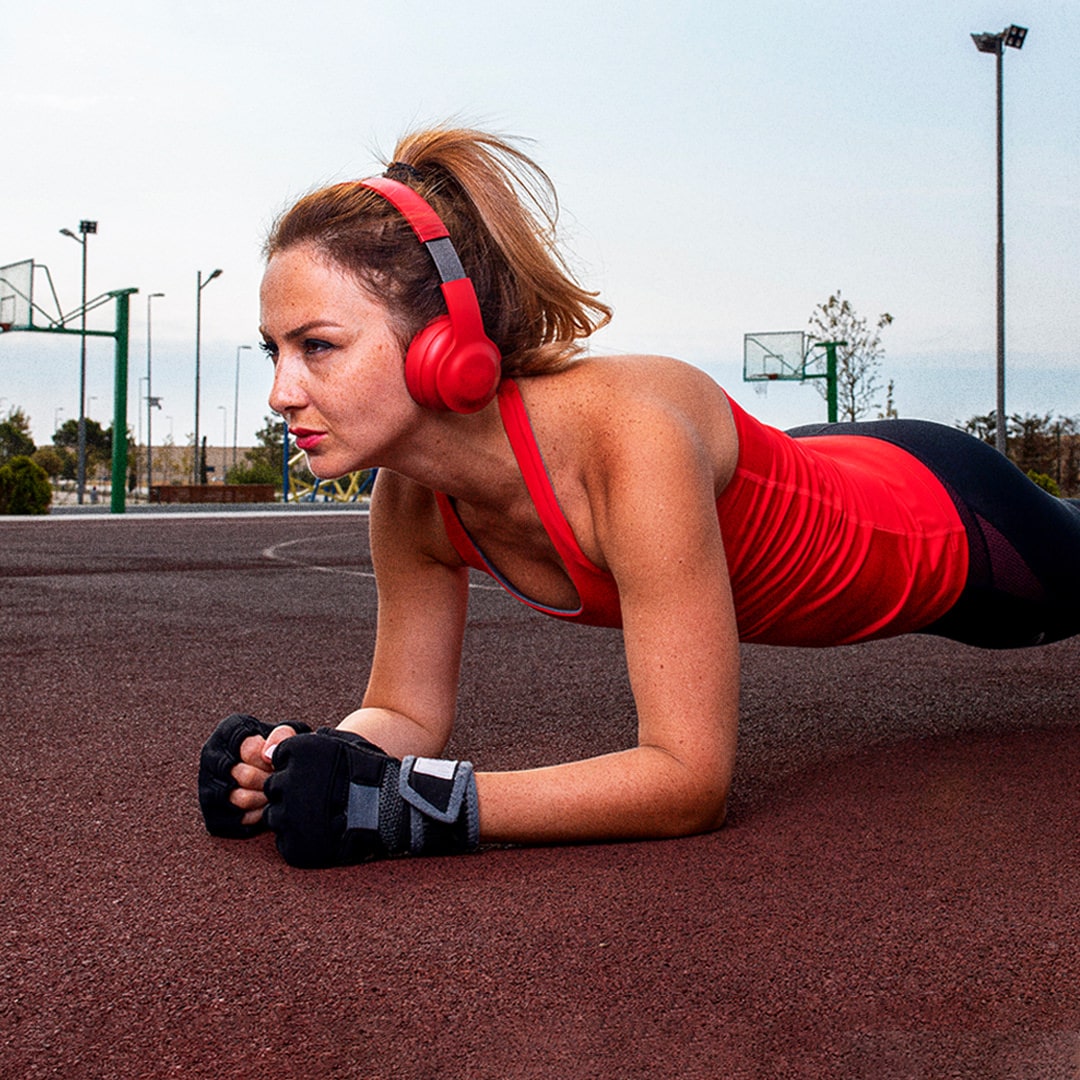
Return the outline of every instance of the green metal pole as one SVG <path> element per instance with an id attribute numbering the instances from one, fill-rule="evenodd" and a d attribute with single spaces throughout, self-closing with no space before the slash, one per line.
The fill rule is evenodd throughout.
<path id="1" fill-rule="evenodd" d="M 837 363 L 837 345 L 845 343 L 833 342 L 826 342 L 824 345 L 827 357 L 827 407 L 829 423 L 836 423 L 838 419 Z"/>
<path id="2" fill-rule="evenodd" d="M 128 382 L 129 306 L 130 295 L 138 289 L 130 289 L 112 292 L 116 305 L 113 440 L 112 444 L 111 513 L 124 513 L 126 504 L 127 460 L 127 404 Z"/>

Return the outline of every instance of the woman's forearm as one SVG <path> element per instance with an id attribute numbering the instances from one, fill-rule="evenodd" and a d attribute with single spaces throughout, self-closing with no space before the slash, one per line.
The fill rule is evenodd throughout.
<path id="1" fill-rule="evenodd" d="M 640 746 L 633 749 L 570 763 L 524 771 L 477 773 L 481 842 L 549 843 L 636 839 L 688 835 L 715 829 L 723 823 L 729 779 L 722 769 L 705 770 L 688 766 L 658 747 Z"/>

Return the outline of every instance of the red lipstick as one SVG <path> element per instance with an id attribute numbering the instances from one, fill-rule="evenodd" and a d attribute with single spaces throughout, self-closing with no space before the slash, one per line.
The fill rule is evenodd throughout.
<path id="1" fill-rule="evenodd" d="M 301 450 L 306 452 L 314 448 L 325 437 L 325 432 L 301 428 L 290 429 L 290 433 L 294 440 L 296 446 Z"/>

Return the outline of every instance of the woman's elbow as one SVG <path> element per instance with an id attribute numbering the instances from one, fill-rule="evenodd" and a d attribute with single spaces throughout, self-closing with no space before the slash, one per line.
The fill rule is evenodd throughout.
<path id="1" fill-rule="evenodd" d="M 690 836 L 709 832 L 719 829 L 726 819 L 728 795 L 728 785 L 711 784 L 707 786 L 696 786 L 692 789 L 680 792 L 669 804 L 664 823 L 664 835 L 669 837 Z"/>

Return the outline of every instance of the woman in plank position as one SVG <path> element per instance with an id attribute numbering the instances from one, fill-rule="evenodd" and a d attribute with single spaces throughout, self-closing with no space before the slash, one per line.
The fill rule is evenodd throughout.
<path id="1" fill-rule="evenodd" d="M 369 528 L 379 599 L 376 647 L 363 704 L 333 729 L 275 726 L 238 714 L 223 720 L 203 748 L 198 789 L 207 827 L 215 835 L 243 837 L 269 826 L 285 859 L 296 866 L 340 865 L 398 853 L 464 853 L 484 842 L 547 843 L 686 835 L 720 827 L 735 763 L 740 641 L 827 647 L 912 632 L 936 633 L 984 647 L 1015 647 L 1056 640 L 1078 631 L 1080 512 L 1040 490 L 993 449 L 953 429 L 918 421 L 884 421 L 781 432 L 754 421 L 700 370 L 656 355 L 585 359 L 580 345 L 611 316 L 608 308 L 574 281 L 554 247 L 554 195 L 546 175 L 513 145 L 475 130 L 436 129 L 405 137 L 383 176 L 335 185 L 301 199 L 272 229 L 262 290 L 262 332 L 275 369 L 270 400 L 321 479 L 379 466 Z M 515 598 L 556 618 L 622 628 L 639 729 L 636 747 L 595 758 L 524 771 L 477 773 L 469 762 L 440 760 L 454 717 L 471 566 L 494 576 Z"/>

